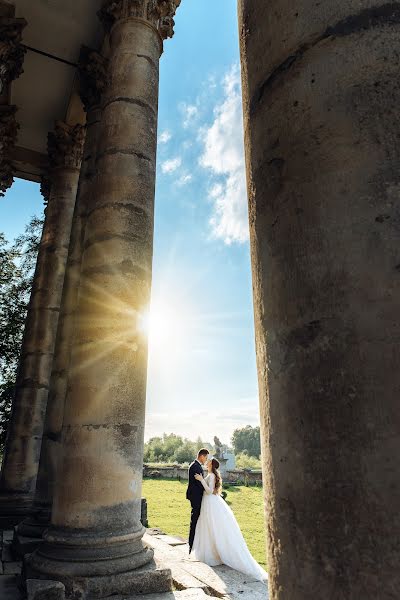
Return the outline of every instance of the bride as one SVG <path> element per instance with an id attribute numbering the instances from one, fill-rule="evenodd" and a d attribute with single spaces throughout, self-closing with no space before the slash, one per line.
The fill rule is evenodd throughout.
<path id="1" fill-rule="evenodd" d="M 222 480 L 219 471 L 219 462 L 214 458 L 207 460 L 208 475 L 204 478 L 196 473 L 195 478 L 202 483 L 205 493 L 202 500 L 200 516 L 197 522 L 193 547 L 193 554 L 196 559 L 211 566 L 223 564 L 254 578 L 266 582 L 268 578 L 267 574 L 255 560 L 250 553 L 247 546 L 233 512 L 221 496 L 222 486 Z"/>

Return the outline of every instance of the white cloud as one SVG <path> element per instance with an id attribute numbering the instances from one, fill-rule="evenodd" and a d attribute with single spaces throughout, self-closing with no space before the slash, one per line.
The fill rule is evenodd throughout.
<path id="1" fill-rule="evenodd" d="M 198 107 L 195 105 L 191 104 L 181 103 L 180 105 L 180 109 L 183 114 L 183 127 L 186 128 L 193 124 L 199 113 Z"/>
<path id="2" fill-rule="evenodd" d="M 169 130 L 165 130 L 159 135 L 158 142 L 161 144 L 165 144 L 169 142 L 172 137 L 172 135 Z"/>
<path id="3" fill-rule="evenodd" d="M 161 169 L 164 174 L 175 172 L 181 165 L 182 164 L 182 160 L 179 156 L 175 158 L 164 161 L 161 165 Z"/>
<path id="4" fill-rule="evenodd" d="M 211 74 L 208 78 L 207 84 L 208 90 L 213 90 L 217 88 L 217 80 L 214 74 Z"/>
<path id="5" fill-rule="evenodd" d="M 189 183 L 192 179 L 192 175 L 190 174 L 184 174 L 177 180 L 176 184 L 181 187 Z"/>
<path id="6" fill-rule="evenodd" d="M 224 92 L 223 101 L 214 109 L 214 120 L 211 126 L 202 130 L 200 136 L 203 146 L 203 153 L 200 159 L 200 165 L 211 172 L 216 180 L 210 188 L 209 197 L 213 204 L 213 212 L 210 222 L 213 235 L 228 244 L 235 242 L 243 243 L 247 241 L 249 236 L 247 196 L 245 173 L 243 134 L 242 103 L 239 66 L 235 65 L 224 78 L 223 85 Z"/>
<path id="7" fill-rule="evenodd" d="M 214 199 L 217 199 L 224 191 L 224 187 L 222 184 L 218 183 L 216 183 L 210 188 L 209 192 L 209 196 Z"/>

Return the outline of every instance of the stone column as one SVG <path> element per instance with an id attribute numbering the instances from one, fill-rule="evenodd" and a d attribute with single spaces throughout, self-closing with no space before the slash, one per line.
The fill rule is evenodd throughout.
<path id="1" fill-rule="evenodd" d="M 152 260 L 154 187 L 155 183 L 159 62 L 164 39 L 173 34 L 173 15 L 179 2 L 110 0 L 104 3 L 99 15 L 110 30 L 109 84 L 103 98 L 98 150 L 95 192 L 88 201 L 78 306 L 62 434 L 62 448 L 55 488 L 51 526 L 44 536 L 44 544 L 26 560 L 26 576 L 55 578 L 65 582 L 70 593 L 73 586 L 81 586 L 85 593 L 96 596 L 170 589 L 170 577 L 168 572 L 138 568 L 152 561 L 152 551 L 144 548 L 142 541 L 144 529 L 140 522 L 147 358 L 147 342 L 137 323 L 149 304 Z"/>
<path id="2" fill-rule="evenodd" d="M 262 0 L 239 0 L 240 31 L 244 100 L 245 130 L 258 367 L 263 438 L 263 455 L 271 600 L 304 600 L 312 598 L 362 599 L 395 598 L 400 588 L 400 418 L 399 401 L 400 385 L 399 318 L 400 296 L 399 192 L 400 188 L 400 89 L 398 78 L 400 48 L 400 8 L 398 3 L 361 3 L 356 0 L 313 3 L 303 0 L 295 4 L 279 0 L 272 7 Z"/>
<path id="3" fill-rule="evenodd" d="M 71 348 L 78 295 L 86 218 L 86 207 L 92 194 L 96 171 L 95 163 L 101 114 L 100 103 L 106 82 L 106 61 L 98 52 L 83 47 L 79 64 L 80 93 L 87 116 L 85 143 L 74 214 L 63 291 L 52 370 L 50 381 L 47 408 L 33 509 L 33 516 L 29 517 L 18 526 L 14 547 L 19 554 L 24 554 L 38 544 L 33 540 L 22 540 L 21 536 L 41 539 L 44 530 L 49 526 L 58 458 L 60 451 L 62 427 L 71 353 Z"/>
<path id="4" fill-rule="evenodd" d="M 84 131 L 81 126 L 70 127 L 58 121 L 54 133 L 49 134 L 49 155 L 51 170 L 51 189 L 46 210 L 46 214 L 25 328 L 15 394 L 9 426 L 0 482 L 0 515 L 5 525 L 15 523 L 30 510 L 37 476 L 44 421 L 63 284 L 82 153 Z"/>
<path id="5" fill-rule="evenodd" d="M 27 24 L 24 19 L 13 17 L 15 7 L 0 3 L 0 197 L 4 195 L 7 189 L 12 185 L 13 175 L 12 152 L 17 139 L 18 125 L 15 118 L 17 107 L 9 105 L 9 84 L 23 73 L 23 62 L 25 51 L 21 44 L 23 30 Z"/>

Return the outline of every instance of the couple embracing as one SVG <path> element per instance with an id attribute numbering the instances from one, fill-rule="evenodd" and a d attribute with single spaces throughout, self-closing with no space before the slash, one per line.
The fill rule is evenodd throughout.
<path id="1" fill-rule="evenodd" d="M 261 581 L 267 581 L 267 574 L 255 560 L 249 551 L 233 512 L 221 496 L 222 484 L 218 460 L 209 456 L 209 452 L 205 447 L 198 451 L 197 459 L 189 466 L 189 481 L 186 496 L 192 506 L 189 542 L 189 553 L 193 553 L 196 559 L 211 566 L 225 564 L 234 569 Z M 209 474 L 204 478 L 203 469 L 205 465 Z"/>

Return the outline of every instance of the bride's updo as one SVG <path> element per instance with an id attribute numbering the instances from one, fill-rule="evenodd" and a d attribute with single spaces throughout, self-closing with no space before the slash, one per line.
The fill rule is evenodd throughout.
<path id="1" fill-rule="evenodd" d="M 213 457 L 211 461 L 212 465 L 212 472 L 215 476 L 215 483 L 214 494 L 219 495 L 221 494 L 222 488 L 222 479 L 219 471 L 220 465 L 219 461 Z"/>

